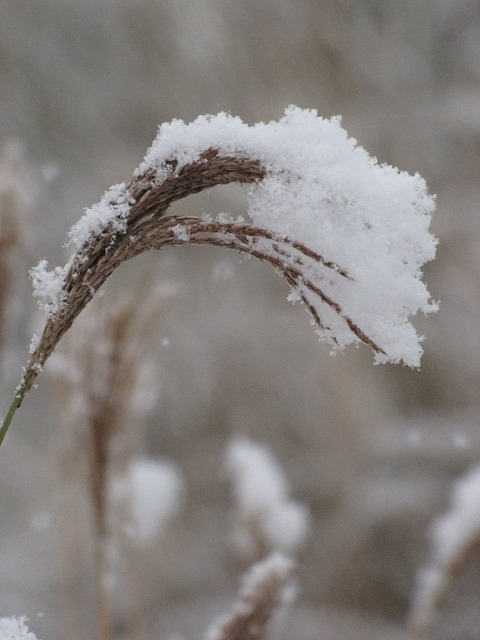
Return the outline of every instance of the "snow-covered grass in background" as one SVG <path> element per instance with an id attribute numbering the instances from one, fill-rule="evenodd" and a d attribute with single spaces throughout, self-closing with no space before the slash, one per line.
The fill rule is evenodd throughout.
<path id="1" fill-rule="evenodd" d="M 35 634 L 30 631 L 25 623 L 26 619 L 25 617 L 15 617 L 8 617 L 0 618 L 0 640 L 37 640 Z"/>
<path id="2" fill-rule="evenodd" d="M 226 452 L 226 470 L 231 479 L 235 513 L 234 542 L 237 550 L 242 556 L 250 559 L 258 556 L 267 551 L 278 551 L 292 553 L 298 550 L 304 542 L 308 530 L 309 514 L 307 507 L 290 499 L 288 483 L 282 470 L 268 448 L 245 439 L 232 441 Z"/>
<path id="3" fill-rule="evenodd" d="M 294 564 L 291 559 L 279 553 L 274 553 L 260 562 L 254 564 L 242 578 L 239 595 L 230 612 L 222 616 L 212 624 L 205 635 L 205 640 L 261 640 L 267 637 L 266 628 L 285 605 L 291 603 L 295 595 L 295 587 L 292 581 Z"/>
<path id="4" fill-rule="evenodd" d="M 475 467 L 456 482 L 453 491 L 451 509 L 435 521 L 432 528 L 432 541 L 433 545 L 432 556 L 429 565 L 420 572 L 417 588 L 414 595 L 412 617 L 413 638 L 423 638 L 437 611 L 442 605 L 458 573 L 467 562 L 472 552 L 477 549 L 480 542 L 480 467 Z"/>
<path id="5" fill-rule="evenodd" d="M 170 461 L 139 458 L 135 458 L 129 464 L 125 475 L 112 481 L 111 496 L 113 504 L 120 499 L 127 502 L 130 511 L 131 521 L 128 526 L 128 532 L 132 540 L 138 545 L 146 545 L 162 534 L 164 528 L 172 518 L 177 515 L 182 506 L 185 491 L 183 476 L 177 467 Z"/>

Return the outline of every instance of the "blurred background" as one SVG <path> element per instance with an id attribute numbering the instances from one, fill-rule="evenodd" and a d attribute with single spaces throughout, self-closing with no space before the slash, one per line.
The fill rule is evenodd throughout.
<path id="1" fill-rule="evenodd" d="M 137 454 L 169 460 L 182 476 L 182 504 L 162 533 L 135 556 L 149 638 L 199 638 L 211 620 L 234 600 L 238 579 L 248 562 L 231 540 L 235 508 L 224 453 L 234 437 L 244 437 L 269 449 L 288 480 L 291 496 L 310 510 L 309 531 L 297 552 L 298 599 L 284 618 L 283 638 L 402 638 L 418 570 L 429 560 L 429 525 L 448 505 L 453 480 L 480 462 L 479 404 L 480 364 L 478 321 L 480 314 L 480 5 L 477 0 L 236 0 L 3 0 L 0 6 L 0 143 L 2 184 L 13 188 L 17 200 L 18 244 L 14 253 L 1 339 L 1 401 L 5 411 L 25 360 L 31 333 L 44 322 L 31 295 L 28 268 L 46 256 L 51 265 L 63 265 L 69 252 L 63 247 L 69 226 L 112 184 L 129 179 L 164 120 L 228 111 L 249 123 L 278 119 L 289 104 L 316 109 L 324 117 L 341 114 L 346 131 L 379 160 L 422 175 L 438 200 L 432 229 L 440 241 L 437 259 L 424 270 L 431 295 L 442 303 L 438 315 L 414 322 L 425 338 L 422 370 L 372 365 L 372 356 L 364 347 L 330 358 L 328 347 L 318 344 L 304 310 L 286 303 L 287 287 L 269 268 L 222 249 L 186 247 L 142 257 L 121 268 L 104 287 L 106 304 L 130 295 L 146 278 L 166 286 L 165 303 L 159 305 L 148 333 L 148 393 L 134 429 Z M 23 407 L 0 453 L 0 615 L 28 614 L 31 629 L 44 640 L 95 636 L 95 601 L 91 594 L 92 557 L 87 548 L 91 515 L 83 495 L 72 497 L 68 467 L 80 453 L 71 450 L 72 427 L 62 408 L 53 359 Z M 442 611 L 431 637 L 448 639 L 479 637 L 479 562 L 470 565 Z M 246 214 L 241 189 L 228 186 L 181 202 L 181 212 Z M 75 612 L 82 624 L 67 631 L 66 611 Z M 123 634 L 121 605 L 114 613 L 119 637 Z M 73 519 L 65 524 L 65 502 Z"/>

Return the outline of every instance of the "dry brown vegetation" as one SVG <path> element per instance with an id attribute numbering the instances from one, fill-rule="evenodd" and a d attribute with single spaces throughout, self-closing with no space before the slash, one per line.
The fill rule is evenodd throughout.
<path id="1" fill-rule="evenodd" d="M 130 462 L 141 449 L 142 435 L 142 422 L 149 391 L 154 382 L 146 380 L 143 371 L 148 361 L 150 339 L 172 294 L 171 287 L 157 285 L 147 276 L 141 284 L 112 303 L 100 297 L 80 320 L 75 332 L 67 336 L 57 355 L 52 372 L 63 430 L 59 450 L 61 474 L 60 481 L 65 497 L 62 517 L 65 547 L 69 549 L 65 561 L 65 582 L 69 594 L 75 591 L 81 564 L 72 571 L 72 558 L 79 557 L 86 528 L 78 520 L 74 499 L 69 505 L 69 499 L 79 491 L 87 498 L 93 522 L 92 530 L 96 596 L 100 638 L 107 640 L 114 637 L 113 616 L 114 601 L 111 583 L 115 570 L 112 553 L 115 546 L 120 546 L 121 583 L 128 603 L 125 624 L 132 638 L 145 637 L 144 620 L 141 591 L 133 551 L 122 531 L 129 523 L 129 505 L 123 504 L 123 516 L 114 520 L 110 496 L 113 478 L 125 476 Z M 69 595 L 64 604 L 67 614 L 76 609 L 76 625 L 66 624 L 66 630 L 78 626 L 80 602 L 72 602 Z M 140 384 L 149 388 L 139 393 Z"/>

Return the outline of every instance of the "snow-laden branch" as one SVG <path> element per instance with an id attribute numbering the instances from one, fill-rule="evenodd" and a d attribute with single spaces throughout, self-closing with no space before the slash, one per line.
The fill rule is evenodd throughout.
<path id="1" fill-rule="evenodd" d="M 178 119 L 161 126 L 154 142 L 129 183 L 116 184 L 71 228 L 69 244 L 75 250 L 66 265 L 49 271 L 45 259 L 32 272 L 35 294 L 49 317 L 42 335 L 36 342 L 10 413 L 10 419 L 57 343 L 94 294 L 120 264 L 146 250 L 177 244 L 210 244 L 233 248 L 268 262 L 285 277 L 292 290 L 288 299 L 303 303 L 312 316 L 320 338 L 339 350 L 351 343 L 365 342 L 374 350 L 376 362 L 401 362 L 418 367 L 422 350 L 421 341 L 409 319 L 418 312 L 428 313 L 437 310 L 422 280 L 422 266 L 434 257 L 436 241 L 428 231 L 435 200 L 429 196 L 423 179 L 378 163 L 342 129 L 340 118 L 323 119 L 314 111 L 289 107 L 280 121 L 249 126 L 224 112 L 214 116 L 201 116 L 189 125 Z M 214 186 L 233 182 L 245 184 L 250 221 L 225 221 L 225 217 L 201 219 L 166 217 L 167 209 L 174 201 Z"/>

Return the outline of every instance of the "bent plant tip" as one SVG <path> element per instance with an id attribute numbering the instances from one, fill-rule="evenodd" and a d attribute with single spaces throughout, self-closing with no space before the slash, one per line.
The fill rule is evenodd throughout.
<path id="1" fill-rule="evenodd" d="M 158 135 L 130 182 L 114 185 L 70 230 L 68 244 L 75 250 L 65 266 L 49 270 L 46 259 L 31 271 L 35 296 L 48 317 L 41 337 L 32 342 L 30 359 L 0 432 L 3 439 L 17 409 L 65 332 L 118 265 L 146 251 L 187 244 L 226 247 L 268 263 L 284 277 L 291 289 L 289 301 L 302 303 L 310 314 L 320 339 L 339 351 L 351 343 L 365 343 L 373 350 L 375 362 L 403 362 L 410 366 L 419 366 L 421 340 L 408 319 L 419 311 L 429 313 L 437 309 L 420 277 L 423 264 L 434 257 L 436 241 L 428 230 L 435 199 L 429 196 L 423 179 L 377 163 L 342 129 L 339 117 L 325 121 L 314 111 L 289 107 L 280 121 L 250 126 L 229 115 L 202 116 L 190 124 L 175 120 L 160 127 Z M 222 214 L 216 217 L 167 216 L 171 203 L 219 184 L 238 183 L 246 186 L 249 222 Z"/>

